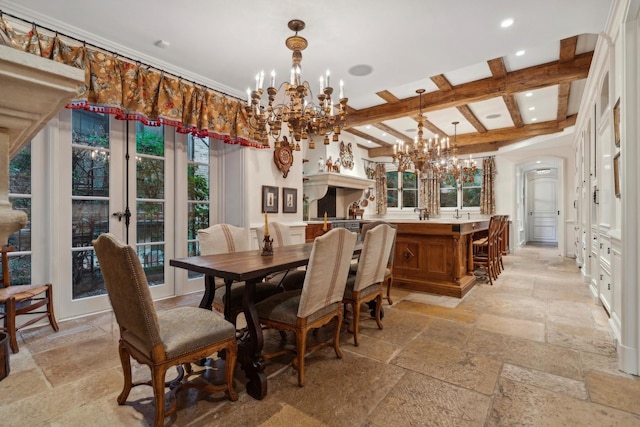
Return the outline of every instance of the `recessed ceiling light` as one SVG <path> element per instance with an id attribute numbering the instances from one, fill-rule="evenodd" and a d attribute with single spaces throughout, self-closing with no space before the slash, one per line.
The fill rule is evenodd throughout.
<path id="1" fill-rule="evenodd" d="M 366 129 L 370 129 L 371 127 L 371 125 L 366 125 Z"/>
<path id="2" fill-rule="evenodd" d="M 536 119 L 535 117 L 530 120 L 533 122 L 537 121 L 537 117 Z"/>
<path id="3" fill-rule="evenodd" d="M 408 128 L 410 129 L 405 129 L 405 132 L 409 132 L 408 133 L 412 132 L 416 132 L 418 130 L 414 128 Z"/>
<path id="4" fill-rule="evenodd" d="M 383 138 L 385 136 L 387 136 L 386 132 L 383 132 L 382 134 Z"/>
<path id="5" fill-rule="evenodd" d="M 500 25 L 501 25 L 502 28 L 506 28 L 511 26 L 514 22 L 514 19 L 512 18 L 507 18 L 502 21 Z"/>
<path id="6" fill-rule="evenodd" d="M 491 114 L 490 114 L 485 117 L 488 119 L 495 119 L 501 117 L 501 114 L 495 113 Z"/>
<path id="7" fill-rule="evenodd" d="M 525 96 L 530 97 L 534 94 L 531 92 L 527 92 L 525 95 Z"/>
<path id="8" fill-rule="evenodd" d="M 524 50 L 520 50 L 516 52 L 516 56 L 522 56 L 526 53 L 525 52 Z"/>
<path id="9" fill-rule="evenodd" d="M 537 162 L 536 160 L 536 164 L 540 164 L 542 162 L 538 160 Z"/>
<path id="10" fill-rule="evenodd" d="M 534 111 L 535 109 L 535 107 L 533 106 L 531 107 L 529 107 L 529 111 Z"/>
<path id="11" fill-rule="evenodd" d="M 154 43 L 155 45 L 156 46 L 160 48 L 166 48 L 170 46 L 170 42 L 169 42 L 165 40 L 159 40 Z"/>
<path id="12" fill-rule="evenodd" d="M 369 65 L 365 64 L 360 64 L 353 66 L 348 70 L 349 74 L 353 75 L 354 76 L 365 76 L 371 74 L 373 70 L 373 67 Z"/>

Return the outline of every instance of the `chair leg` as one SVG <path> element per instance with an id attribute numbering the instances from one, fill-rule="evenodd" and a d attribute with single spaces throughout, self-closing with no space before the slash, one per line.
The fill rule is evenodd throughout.
<path id="1" fill-rule="evenodd" d="M 359 334 L 358 336 L 359 331 L 360 315 L 361 309 L 361 305 L 356 302 L 351 304 L 353 309 L 352 318 L 352 327 L 354 338 L 354 345 L 359 347 Z"/>
<path id="2" fill-rule="evenodd" d="M 119 354 L 121 362 L 124 377 L 124 381 L 123 390 L 117 398 L 118 405 L 124 405 L 132 388 L 132 377 L 130 356 L 127 350 L 123 345 L 121 341 L 119 344 Z"/>
<path id="3" fill-rule="evenodd" d="M 389 276 L 387 280 L 387 287 L 386 298 L 388 302 L 389 305 L 393 305 L 390 294 L 391 289 L 393 280 L 393 276 Z"/>
<path id="4" fill-rule="evenodd" d="M 58 325 L 55 318 L 53 306 L 52 288 L 52 284 L 48 284 L 47 287 L 46 293 L 47 303 L 47 311 L 50 324 L 54 330 L 54 331 L 58 331 L 59 329 Z"/>
<path id="5" fill-rule="evenodd" d="M 381 321 L 382 301 L 383 299 L 381 294 L 378 294 L 376 298 L 376 303 L 377 301 L 376 307 L 375 318 L 377 325 L 379 329 L 383 329 L 383 326 Z"/>
<path id="6" fill-rule="evenodd" d="M 300 387 L 304 386 L 305 380 L 305 364 L 306 342 L 306 331 L 300 331 L 298 330 L 295 332 L 296 336 L 296 358 L 295 363 L 297 361 L 298 380 L 298 384 Z"/>
<path id="7" fill-rule="evenodd" d="M 341 359 L 344 356 L 340 348 L 340 334 L 342 325 L 343 317 L 342 312 L 338 313 L 334 330 L 333 345 L 336 356 Z"/>
<path id="8" fill-rule="evenodd" d="M 154 423 L 155 427 L 161 427 L 164 425 L 165 409 L 165 379 L 166 369 L 163 365 L 152 367 L 152 384 L 154 396 L 155 408 L 155 419 Z"/>
<path id="9" fill-rule="evenodd" d="M 237 357 L 237 344 L 234 342 L 232 342 L 226 352 L 225 369 L 225 378 L 227 386 L 227 390 L 230 401 L 238 401 L 238 395 L 234 387 L 233 380 L 234 382 L 234 371 L 236 363 Z"/>
<path id="10" fill-rule="evenodd" d="M 13 353 L 18 353 L 19 349 L 17 341 L 16 320 L 16 302 L 14 296 L 7 299 L 5 306 L 5 325 L 6 329 L 9 334 L 10 338 L 10 347 Z"/>

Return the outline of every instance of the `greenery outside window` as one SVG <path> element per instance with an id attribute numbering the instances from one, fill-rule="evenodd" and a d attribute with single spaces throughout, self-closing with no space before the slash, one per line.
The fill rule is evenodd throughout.
<path id="1" fill-rule="evenodd" d="M 456 182 L 453 176 L 449 174 L 445 177 L 440 185 L 440 208 L 460 209 L 467 208 L 480 208 L 480 198 L 482 186 L 482 170 L 479 168 L 474 176 L 473 182 Z"/>
<path id="2" fill-rule="evenodd" d="M 390 171 L 386 173 L 387 179 L 387 204 L 388 208 L 414 208 L 418 206 L 418 182 L 417 175 L 413 172 Z"/>
<path id="3" fill-rule="evenodd" d="M 195 256 L 200 255 L 199 245 L 197 238 L 197 230 L 209 227 L 210 199 L 210 141 L 208 137 L 197 137 L 189 134 L 187 142 L 187 171 L 188 193 L 187 197 L 188 211 L 188 252 L 189 256 Z M 202 276 L 202 274 L 189 271 L 189 278 Z"/>

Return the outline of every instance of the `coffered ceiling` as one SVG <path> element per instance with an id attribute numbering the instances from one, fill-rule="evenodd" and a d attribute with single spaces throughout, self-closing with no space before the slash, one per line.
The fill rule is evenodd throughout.
<path id="1" fill-rule="evenodd" d="M 232 2 L 217 0 L 157 1 L 15 0 L 0 0 L 1 10 L 191 80 L 244 100 L 257 72 L 275 70 L 278 82 L 288 78 L 292 55 L 283 42 L 292 34 L 286 23 L 293 18 L 303 19 L 307 27 L 300 33 L 310 44 L 303 53 L 302 74 L 315 90 L 320 76 L 330 69 L 333 86 L 342 78 L 350 107 L 346 130 L 374 157 L 392 153 L 392 144 L 413 139 L 417 134 L 416 119 L 421 107 L 416 89 L 425 89 L 422 100 L 426 137 L 448 135 L 453 138 L 455 121 L 459 122 L 456 139 L 462 153 L 490 152 L 537 135 L 552 135 L 574 125 L 597 39 L 606 24 L 612 0 L 370 0 L 278 1 L 248 0 Z M 501 23 L 510 17 L 514 24 L 504 29 Z"/>

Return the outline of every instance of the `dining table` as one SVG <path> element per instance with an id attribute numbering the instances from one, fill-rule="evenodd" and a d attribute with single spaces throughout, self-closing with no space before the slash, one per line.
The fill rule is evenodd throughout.
<path id="1" fill-rule="evenodd" d="M 215 278 L 218 277 L 224 280 L 227 295 L 230 294 L 232 282 L 245 282 L 242 304 L 247 326 L 247 333 L 239 340 L 238 353 L 238 359 L 244 371 L 248 381 L 246 387 L 249 395 L 259 400 L 264 398 L 267 394 L 267 378 L 264 372 L 264 360 L 261 356 L 264 342 L 262 330 L 255 306 L 255 291 L 257 284 L 264 280 L 266 276 L 276 272 L 290 270 L 307 265 L 314 245 L 312 241 L 308 243 L 290 245 L 273 248 L 272 254 L 264 255 L 262 249 L 211 255 L 192 256 L 184 258 L 170 259 L 170 266 L 204 274 L 204 282 L 205 290 L 199 306 L 202 308 L 211 310 L 216 288 Z M 360 253 L 362 246 L 359 242 L 354 250 L 354 257 Z M 230 320 L 230 315 L 225 304 L 225 319 Z"/>

